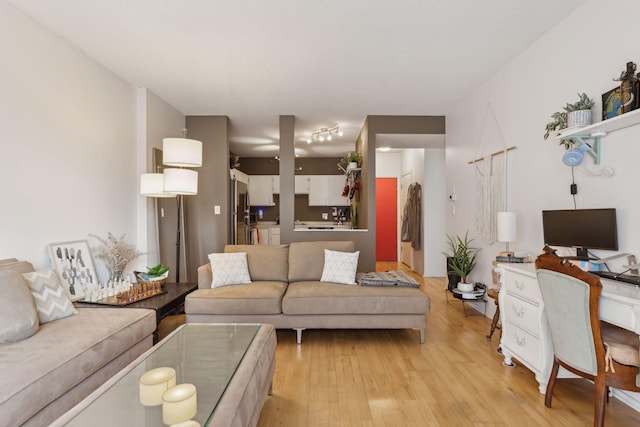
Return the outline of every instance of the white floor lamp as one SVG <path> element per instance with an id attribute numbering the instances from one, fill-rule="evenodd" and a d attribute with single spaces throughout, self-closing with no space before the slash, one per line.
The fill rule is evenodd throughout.
<path id="1" fill-rule="evenodd" d="M 180 266 L 182 257 L 186 266 L 188 266 L 187 251 L 187 242 L 185 230 L 184 202 L 183 195 L 197 195 L 198 189 L 198 172 L 187 168 L 202 166 L 202 141 L 184 138 L 164 138 L 163 143 L 163 163 L 166 167 L 161 174 L 142 174 L 140 184 L 141 194 L 150 197 L 177 197 L 177 225 L 176 248 L 176 282 L 180 283 Z M 188 281 L 188 269 L 184 279 Z M 185 137 L 187 130 L 183 130 Z"/>

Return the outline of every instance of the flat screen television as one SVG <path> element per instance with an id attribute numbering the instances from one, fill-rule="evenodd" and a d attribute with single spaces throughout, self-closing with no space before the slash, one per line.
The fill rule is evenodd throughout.
<path id="1" fill-rule="evenodd" d="M 602 209 L 549 210 L 542 211 L 544 241 L 546 245 L 577 248 L 577 257 L 588 260 L 588 249 L 618 250 L 616 212 L 615 208 L 606 208 Z"/>

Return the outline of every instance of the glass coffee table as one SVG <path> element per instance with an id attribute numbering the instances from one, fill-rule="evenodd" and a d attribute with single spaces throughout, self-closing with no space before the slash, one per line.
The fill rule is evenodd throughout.
<path id="1" fill-rule="evenodd" d="M 139 379 L 145 372 L 158 367 L 170 367 L 176 370 L 176 384 L 191 383 L 197 387 L 197 413 L 193 419 L 202 425 L 220 425 L 219 421 L 210 424 L 221 400 L 225 402 L 223 411 L 227 419 L 235 410 L 247 412 L 243 404 L 255 405 L 255 395 L 252 402 L 233 402 L 228 400 L 246 394 L 235 392 L 239 389 L 256 387 L 251 381 L 269 384 L 258 384 L 258 390 L 265 390 L 259 411 L 270 387 L 275 365 L 275 332 L 273 326 L 256 324 L 185 324 L 179 328 L 112 378 L 51 425 L 86 426 L 114 426 L 118 425 L 145 426 L 162 426 L 162 406 L 143 406 L 139 400 Z M 256 367 L 273 365 L 255 378 L 247 373 L 257 371 Z M 221 399 L 228 388 L 233 388 L 226 400 Z"/>

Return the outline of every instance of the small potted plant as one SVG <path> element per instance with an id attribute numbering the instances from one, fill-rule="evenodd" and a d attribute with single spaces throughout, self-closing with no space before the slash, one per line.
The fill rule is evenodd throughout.
<path id="1" fill-rule="evenodd" d="M 341 158 L 338 164 L 338 168 L 345 173 L 351 170 L 362 166 L 362 155 L 355 151 L 350 151 L 347 155 Z"/>
<path id="2" fill-rule="evenodd" d="M 147 272 L 138 274 L 138 278 L 143 280 L 152 282 L 157 281 L 161 281 L 167 278 L 169 271 L 169 267 L 164 266 L 161 262 L 153 267 L 147 267 Z"/>
<path id="3" fill-rule="evenodd" d="M 591 109 L 595 102 L 584 93 L 578 94 L 579 100 L 575 103 L 571 104 L 567 103 L 563 110 L 565 111 L 556 112 L 551 115 L 552 121 L 546 124 L 545 130 L 544 139 L 548 138 L 551 132 L 558 132 L 564 129 L 576 126 L 585 126 L 591 124 L 592 118 L 592 114 Z M 560 145 L 564 145 L 565 149 L 570 149 L 574 143 L 571 138 L 560 139 Z"/>
<path id="4" fill-rule="evenodd" d="M 450 249 L 450 253 L 444 253 L 447 257 L 447 266 L 449 274 L 459 277 L 460 281 L 456 286 L 461 291 L 466 292 L 470 292 L 474 290 L 474 285 L 467 282 L 467 277 L 476 265 L 477 259 L 477 255 L 480 249 L 471 246 L 472 239 L 468 239 L 468 233 L 465 233 L 464 238 L 457 236 L 454 238 L 447 235 L 448 243 Z M 453 290 L 456 284 L 452 284 L 450 279 L 449 290 Z"/>

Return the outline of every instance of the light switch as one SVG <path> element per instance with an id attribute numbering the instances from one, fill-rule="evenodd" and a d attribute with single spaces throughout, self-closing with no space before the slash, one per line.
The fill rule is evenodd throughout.
<path id="1" fill-rule="evenodd" d="M 214 214 L 216 215 L 220 215 L 221 211 L 220 207 L 219 205 L 215 205 L 214 208 Z"/>

